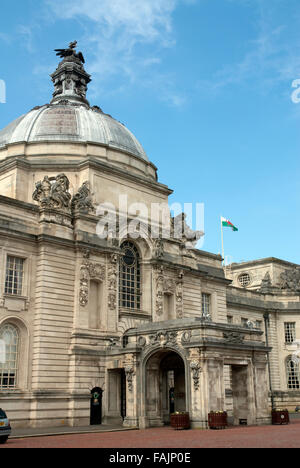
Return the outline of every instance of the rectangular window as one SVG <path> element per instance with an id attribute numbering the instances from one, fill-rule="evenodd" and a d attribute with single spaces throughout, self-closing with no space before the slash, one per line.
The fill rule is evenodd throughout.
<path id="1" fill-rule="evenodd" d="M 233 324 L 233 316 L 229 316 L 228 314 L 227 319 L 227 323 L 229 324 Z"/>
<path id="2" fill-rule="evenodd" d="M 296 337 L 295 322 L 286 322 L 284 323 L 285 339 L 285 343 L 287 344 L 291 344 L 294 342 Z"/>
<path id="3" fill-rule="evenodd" d="M 7 258 L 6 273 L 5 290 L 5 294 L 16 295 L 22 295 L 23 280 L 24 270 L 24 264 L 25 260 L 21 258 L 9 256 Z"/>
<path id="4" fill-rule="evenodd" d="M 261 330 L 262 328 L 262 321 L 258 320 L 255 322 L 255 324 L 256 328 Z"/>
<path id="5" fill-rule="evenodd" d="M 210 311 L 211 295 L 206 293 L 203 293 L 202 296 L 202 316 L 205 317 L 210 316 Z"/>

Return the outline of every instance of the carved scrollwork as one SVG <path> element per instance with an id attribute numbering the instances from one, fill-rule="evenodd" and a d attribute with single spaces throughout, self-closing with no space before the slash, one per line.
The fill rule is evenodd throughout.
<path id="1" fill-rule="evenodd" d="M 134 368 L 130 366 L 126 366 L 125 369 L 125 373 L 127 381 L 128 389 L 129 392 L 132 392 L 133 390 L 133 378 L 135 374 L 134 369 Z"/>
<path id="2" fill-rule="evenodd" d="M 106 270 L 104 266 L 98 263 L 94 263 L 89 261 L 88 260 L 89 254 L 85 253 L 88 257 L 86 257 L 84 262 L 80 268 L 80 279 L 79 300 L 80 304 L 83 308 L 88 304 L 89 292 L 89 283 L 90 279 L 95 279 L 100 281 L 104 281 L 105 277 Z"/>
<path id="3" fill-rule="evenodd" d="M 201 367 L 199 363 L 200 362 L 193 360 L 190 364 L 191 371 L 194 384 L 194 388 L 195 390 L 199 390 L 199 381 L 200 377 L 199 375 L 201 371 Z"/>

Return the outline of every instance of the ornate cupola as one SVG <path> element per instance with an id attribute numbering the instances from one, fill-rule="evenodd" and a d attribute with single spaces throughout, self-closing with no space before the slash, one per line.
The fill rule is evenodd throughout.
<path id="1" fill-rule="evenodd" d="M 85 62 L 82 52 L 76 52 L 77 41 L 70 43 L 70 44 L 68 49 L 56 49 L 57 55 L 63 59 L 59 64 L 57 69 L 51 76 L 55 89 L 51 103 L 52 104 L 56 104 L 65 101 L 84 104 L 89 107 L 89 103 L 86 98 L 87 86 L 91 81 L 91 77 L 85 70 L 83 65 Z"/>

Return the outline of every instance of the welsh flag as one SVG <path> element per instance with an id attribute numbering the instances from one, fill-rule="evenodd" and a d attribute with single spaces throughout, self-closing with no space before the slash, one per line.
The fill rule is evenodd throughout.
<path id="1" fill-rule="evenodd" d="M 233 225 L 230 221 L 225 219 L 226 218 L 221 217 L 221 223 L 223 227 L 229 227 L 234 231 L 238 231 L 238 228 Z"/>

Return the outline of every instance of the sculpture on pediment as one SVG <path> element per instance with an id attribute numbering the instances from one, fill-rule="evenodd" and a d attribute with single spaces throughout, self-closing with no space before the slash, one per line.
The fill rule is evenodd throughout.
<path id="1" fill-rule="evenodd" d="M 262 293 L 267 293 L 272 286 L 272 284 L 270 274 L 271 273 L 267 272 L 262 280 L 261 285 L 259 291 Z"/>
<path id="2" fill-rule="evenodd" d="M 51 209 L 67 211 L 70 209 L 70 205 L 71 195 L 69 192 L 69 181 L 65 174 L 59 174 L 53 181 L 47 176 L 44 177 L 43 181 L 38 181 L 33 195 L 33 200 L 38 202 L 41 208 L 46 209 Z"/>
<path id="3" fill-rule="evenodd" d="M 90 189 L 90 185 L 88 181 L 85 181 L 73 198 L 71 204 L 72 212 L 76 212 L 76 211 L 87 214 L 91 212 L 95 212 L 95 209 L 92 202 L 91 194 Z"/>
<path id="4" fill-rule="evenodd" d="M 162 239 L 156 239 L 154 242 L 154 258 L 159 259 L 161 259 L 164 255 L 164 245 Z"/>
<path id="5" fill-rule="evenodd" d="M 300 267 L 297 267 L 290 270 L 285 270 L 280 276 L 280 280 L 279 285 L 280 289 L 285 290 L 296 293 L 300 293 Z"/>
<path id="6" fill-rule="evenodd" d="M 204 235 L 204 231 L 195 231 L 190 228 L 186 222 L 187 215 L 184 213 L 182 213 L 175 217 L 176 218 L 171 218 L 171 232 L 173 237 L 182 241 L 187 249 L 191 249 L 195 248 L 200 238 Z"/>

